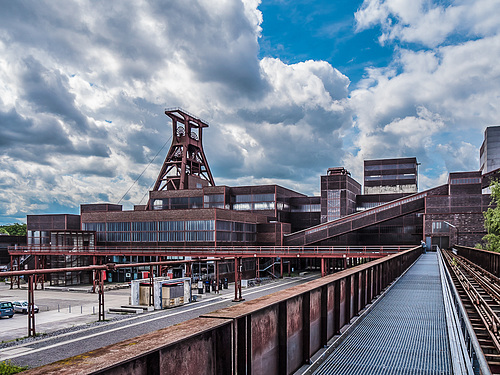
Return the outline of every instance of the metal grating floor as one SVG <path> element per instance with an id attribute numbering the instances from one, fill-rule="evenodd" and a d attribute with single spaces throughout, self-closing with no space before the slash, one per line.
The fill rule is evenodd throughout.
<path id="1" fill-rule="evenodd" d="M 320 366 L 314 374 L 440 374 L 451 374 L 451 363 L 442 292 L 437 257 L 437 253 L 426 253 L 415 264 L 393 287 L 387 294 Z"/>

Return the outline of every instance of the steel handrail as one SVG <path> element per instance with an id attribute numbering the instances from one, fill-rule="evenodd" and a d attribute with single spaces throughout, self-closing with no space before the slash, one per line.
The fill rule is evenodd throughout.
<path id="1" fill-rule="evenodd" d="M 455 322 L 454 328 L 462 328 L 458 330 L 460 348 L 459 349 L 462 353 L 466 351 L 468 355 L 468 364 L 462 363 L 462 365 L 467 367 L 467 371 L 474 373 L 477 369 L 481 375 L 491 375 L 490 369 L 476 336 L 460 297 L 447 268 L 444 264 L 443 256 L 440 249 L 437 250 L 441 274 L 444 275 L 443 285 L 445 286 L 443 293 L 447 292 L 447 297 L 451 298 L 452 302 L 451 306 L 453 310 L 453 319 Z M 461 366 L 455 362 L 454 367 L 455 373 L 459 373 L 456 368 Z M 457 360 L 456 355 L 451 358 Z M 467 340 L 471 345 L 466 345 Z M 466 359 L 461 356 L 463 361 Z"/>
<path id="2" fill-rule="evenodd" d="M 222 254 L 220 253 L 256 255 L 263 254 L 273 254 L 277 256 L 318 255 L 337 255 L 346 254 L 346 256 L 364 254 L 368 255 L 373 254 L 394 254 L 411 248 L 411 246 L 349 246 L 331 247 L 325 246 L 321 247 L 287 246 L 211 246 L 189 247 L 159 246 L 149 248 L 126 246 L 97 246 L 91 247 L 39 245 L 30 245 L 23 247 L 9 247 L 10 253 L 54 253 L 58 252 L 73 253 L 114 253 L 119 254 L 123 252 L 160 253 L 180 253 L 191 254 L 195 253 L 212 254 Z"/>

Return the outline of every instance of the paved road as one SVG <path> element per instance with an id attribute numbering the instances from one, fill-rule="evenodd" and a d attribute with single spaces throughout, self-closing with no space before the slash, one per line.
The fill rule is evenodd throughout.
<path id="1" fill-rule="evenodd" d="M 31 341 L 23 342 L 11 347 L 0 349 L 0 360 L 11 360 L 13 364 L 23 366 L 36 367 L 77 355 L 169 326 L 191 319 L 212 311 L 233 305 L 234 290 L 232 286 L 220 295 L 204 295 L 202 301 L 171 309 L 151 312 L 128 318 L 94 325 L 72 332 L 65 332 L 54 336 Z M 250 300 L 309 281 L 319 276 L 314 274 L 302 277 L 288 278 L 243 290 L 243 296 L 246 300 Z M 12 320 L 1 319 L 2 324 Z"/>

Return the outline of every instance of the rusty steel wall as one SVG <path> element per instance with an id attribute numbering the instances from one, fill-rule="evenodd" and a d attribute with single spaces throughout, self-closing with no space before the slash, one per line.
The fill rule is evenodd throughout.
<path id="1" fill-rule="evenodd" d="M 254 300 L 237 304 L 167 328 L 62 361 L 24 372 L 30 374 L 154 374 L 290 374 L 309 362 L 311 357 L 335 335 L 377 295 L 416 260 L 422 251 L 418 247 L 382 258 Z"/>

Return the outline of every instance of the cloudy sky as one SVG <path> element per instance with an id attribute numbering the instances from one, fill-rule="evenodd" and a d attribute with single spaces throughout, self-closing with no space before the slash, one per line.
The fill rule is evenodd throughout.
<path id="1" fill-rule="evenodd" d="M 80 203 L 120 202 L 127 208 L 145 202 L 146 194 L 154 182 L 170 144 L 171 125 L 163 110 L 167 107 L 181 107 L 211 123 L 204 133 L 205 152 L 217 185 L 238 185 L 274 183 L 311 195 L 319 192 L 319 177 L 328 167 L 344 166 L 361 182 L 363 159 L 416 156 L 420 163 L 420 190 L 445 182 L 449 171 L 479 170 L 479 151 L 485 127 L 500 124 L 500 0 L 242 0 L 209 0 L 23 1 L 0 1 L 0 223 L 24 222 L 27 214 L 52 213 L 78 213 Z"/>

